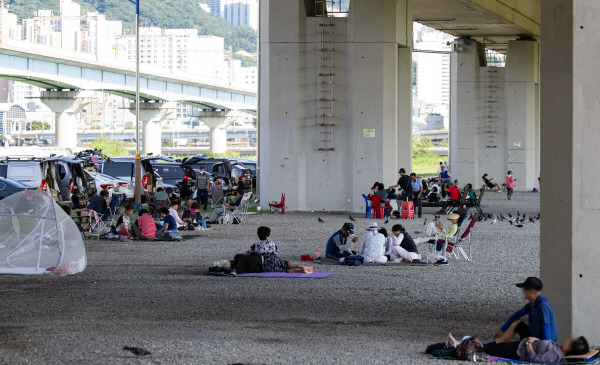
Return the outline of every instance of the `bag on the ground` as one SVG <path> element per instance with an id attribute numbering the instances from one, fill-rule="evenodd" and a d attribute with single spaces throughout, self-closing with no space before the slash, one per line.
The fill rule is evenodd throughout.
<path id="1" fill-rule="evenodd" d="M 364 263 L 364 258 L 361 256 L 357 256 L 353 255 L 351 256 L 347 256 L 344 261 L 345 265 L 350 266 L 359 266 Z"/>
<path id="2" fill-rule="evenodd" d="M 425 353 L 433 355 L 433 357 L 440 358 L 444 358 L 448 359 L 450 358 L 454 358 L 456 354 L 456 348 L 452 346 L 447 346 L 444 342 L 438 343 L 427 346 Z"/>
<path id="3" fill-rule="evenodd" d="M 466 339 L 461 342 L 456 349 L 456 353 L 455 357 L 460 360 L 467 360 L 471 354 L 479 350 L 483 345 L 482 341 L 476 338 L 471 337 L 471 338 Z"/>

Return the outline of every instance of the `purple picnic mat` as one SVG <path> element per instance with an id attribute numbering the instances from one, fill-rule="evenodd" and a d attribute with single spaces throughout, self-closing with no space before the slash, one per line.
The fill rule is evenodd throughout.
<path id="1" fill-rule="evenodd" d="M 272 272 L 265 272 L 263 273 L 254 273 L 238 274 L 237 277 L 275 277 L 279 278 L 280 277 L 303 278 L 324 278 L 338 273 L 320 272 L 314 272 L 309 274 L 307 273 L 294 273 Z"/>

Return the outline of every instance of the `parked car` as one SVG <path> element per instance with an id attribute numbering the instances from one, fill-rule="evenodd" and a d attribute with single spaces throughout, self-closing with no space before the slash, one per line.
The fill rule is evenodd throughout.
<path id="1" fill-rule="evenodd" d="M 98 163 L 98 171 L 104 174 L 111 176 L 128 183 L 133 187 L 135 186 L 135 159 L 132 157 L 115 157 Z M 148 188 L 148 176 L 150 175 L 154 179 L 154 183 L 153 192 L 159 187 L 163 187 L 163 181 L 160 175 L 154 170 L 151 161 L 154 157 L 142 158 L 141 161 L 142 185 L 145 192 Z"/>
<path id="2" fill-rule="evenodd" d="M 181 161 L 169 157 L 163 156 L 158 156 L 150 159 L 149 160 L 153 167 L 155 172 L 162 178 L 165 189 L 167 184 L 172 186 L 174 189 L 176 194 L 179 194 L 179 184 L 183 179 L 186 174 L 184 170 L 181 165 Z"/>
<path id="3" fill-rule="evenodd" d="M 235 185 L 238 181 L 233 178 L 233 168 L 228 159 L 216 158 L 207 157 L 203 155 L 196 155 L 184 159 L 181 165 L 185 172 L 185 176 L 187 176 L 194 182 L 196 178 L 196 172 L 202 167 L 204 167 L 206 172 L 210 173 L 213 178 L 222 178 L 226 185 L 233 184 Z"/>
<path id="4" fill-rule="evenodd" d="M 70 202 L 72 194 L 78 194 L 85 196 L 89 190 L 95 188 L 95 181 L 90 177 L 86 176 L 80 161 L 71 159 L 66 157 L 57 157 L 46 159 L 42 158 L 20 157 L 6 157 L 0 160 L 0 177 L 7 178 L 18 182 L 27 187 L 47 191 L 49 191 L 55 200 L 61 202 Z"/>
<path id="5" fill-rule="evenodd" d="M 238 181 L 238 186 L 240 181 L 242 181 L 243 182 L 245 187 L 248 188 L 251 186 L 252 182 L 252 174 L 251 170 L 247 168 L 243 165 L 238 163 L 233 163 L 232 165 L 233 169 L 237 171 L 239 176 Z"/>
<path id="6" fill-rule="evenodd" d="M 254 188 L 256 187 L 257 171 L 257 162 L 256 160 L 241 158 L 239 158 L 234 160 L 230 160 L 231 162 L 236 164 L 241 165 L 250 170 L 252 177 L 252 187 Z"/>
<path id="7" fill-rule="evenodd" d="M 123 194 L 127 197 L 134 197 L 134 192 L 133 185 L 125 181 L 108 175 L 93 171 L 86 170 L 85 172 L 94 178 L 97 191 L 106 190 L 109 192 L 109 196 L 112 196 L 114 194 Z"/>
<path id="8" fill-rule="evenodd" d="M 5 198 L 13 194 L 20 192 L 24 190 L 28 190 L 32 189 L 16 181 L 9 179 L 4 178 L 0 178 L 0 200 Z"/>

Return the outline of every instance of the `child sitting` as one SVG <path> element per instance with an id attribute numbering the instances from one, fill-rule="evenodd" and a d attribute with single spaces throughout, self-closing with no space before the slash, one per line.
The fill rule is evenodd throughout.
<path id="1" fill-rule="evenodd" d="M 132 233 L 130 218 L 131 214 L 132 214 L 134 209 L 132 205 L 126 205 L 124 212 L 118 219 L 116 223 L 116 229 L 115 227 L 116 232 L 119 236 L 130 237 Z"/>

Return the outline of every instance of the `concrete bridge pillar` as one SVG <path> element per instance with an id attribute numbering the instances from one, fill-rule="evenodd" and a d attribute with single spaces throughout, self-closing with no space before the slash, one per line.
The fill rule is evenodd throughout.
<path id="1" fill-rule="evenodd" d="M 170 103 L 156 102 L 152 103 L 148 102 L 140 102 L 140 122 L 142 122 L 142 131 L 141 135 L 142 147 L 142 156 L 151 153 L 156 156 L 161 154 L 162 142 L 162 123 L 172 113 L 175 108 L 174 103 Z M 132 102 L 129 111 L 134 114 L 136 111 L 135 102 Z"/>
<path id="2" fill-rule="evenodd" d="M 532 39 L 510 41 L 507 56 L 506 67 L 487 66 L 484 45 L 471 39 L 458 39 L 454 42 L 451 65 L 450 152 L 450 168 L 452 176 L 463 184 L 472 183 L 479 188 L 483 183 L 481 176 L 486 173 L 500 184 L 504 183 L 507 171 L 512 170 L 516 179 L 515 189 L 529 191 L 536 185 L 539 168 L 539 154 L 536 136 L 539 132 L 539 101 L 538 96 L 539 44 Z"/>
<path id="3" fill-rule="evenodd" d="M 388 186 L 397 183 L 398 169 L 403 167 L 410 172 L 412 133 L 411 110 L 411 94 L 412 0 L 352 0 L 347 17 L 318 17 L 319 9 L 311 1 L 283 0 L 262 0 L 260 4 L 260 28 L 261 38 L 259 123 L 260 193 L 262 205 L 279 198 L 285 191 L 288 210 L 362 211 L 366 204 L 361 194 L 368 192 L 374 181 L 380 181 Z"/>
<path id="4" fill-rule="evenodd" d="M 540 266 L 541 278 L 544 283 L 544 292 L 555 308 L 560 340 L 575 335 L 585 335 L 592 346 L 600 345 L 600 318 L 598 314 L 600 271 L 597 259 L 600 254 L 600 246 L 597 241 L 597 225 L 600 220 L 600 174 L 596 157 L 600 154 L 600 124 L 598 120 L 600 105 L 598 98 L 600 91 L 600 69 L 597 62 L 597 53 L 600 48 L 600 24 L 597 20 L 600 16 L 600 1 L 544 0 L 541 4 L 541 12 L 543 45 L 541 49 L 541 149 L 541 245 Z"/>
<path id="5" fill-rule="evenodd" d="M 81 91 L 41 91 L 40 101 L 50 108 L 55 116 L 55 146 L 62 148 L 75 148 L 77 145 L 77 115 L 90 101 L 86 100 L 90 95 Z"/>
<path id="6" fill-rule="evenodd" d="M 240 112 L 228 111 L 203 111 L 198 114 L 199 121 L 203 123 L 210 128 L 210 152 L 215 153 L 224 153 L 227 149 L 227 137 L 226 128 L 234 121 L 242 116 Z"/>

